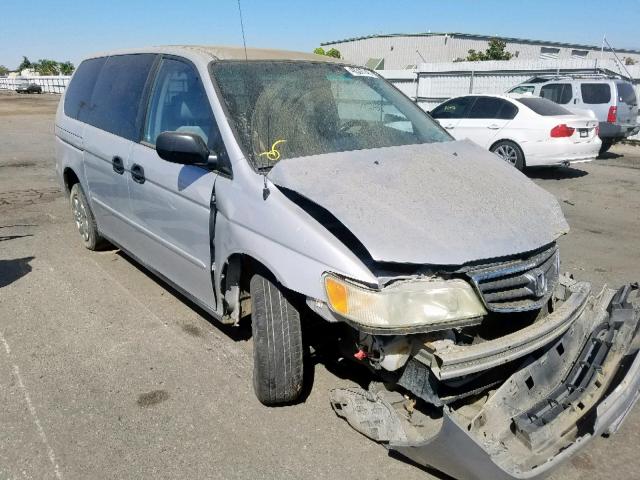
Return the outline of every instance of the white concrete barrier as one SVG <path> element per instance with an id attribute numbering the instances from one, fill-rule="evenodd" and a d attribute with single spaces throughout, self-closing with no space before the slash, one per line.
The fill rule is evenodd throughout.
<path id="1" fill-rule="evenodd" d="M 0 90 L 15 90 L 18 84 L 25 81 L 36 84 L 42 87 L 43 92 L 61 94 L 63 93 L 69 82 L 71 76 L 33 76 L 31 77 L 0 77 Z"/>

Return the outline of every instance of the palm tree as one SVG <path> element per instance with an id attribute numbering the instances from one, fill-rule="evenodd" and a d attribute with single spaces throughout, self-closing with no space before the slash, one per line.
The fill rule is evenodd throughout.
<path id="1" fill-rule="evenodd" d="M 33 67 L 33 65 L 26 56 L 23 56 L 23 60 L 19 65 L 17 68 L 17 71 L 20 72 L 25 69 L 28 69 Z"/>
<path id="2" fill-rule="evenodd" d="M 62 75 L 71 75 L 75 69 L 74 65 L 70 61 L 66 61 L 58 64 L 61 76 Z"/>
<path id="3" fill-rule="evenodd" d="M 35 70 L 41 75 L 59 75 L 60 73 L 58 62 L 48 59 L 40 59 L 34 66 Z"/>

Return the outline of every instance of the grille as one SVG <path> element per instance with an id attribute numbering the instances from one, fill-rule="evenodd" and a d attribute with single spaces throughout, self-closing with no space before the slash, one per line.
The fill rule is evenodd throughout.
<path id="1" fill-rule="evenodd" d="M 480 294 L 487 309 L 494 312 L 512 312 L 533 310 L 539 308 L 546 303 L 552 294 L 557 284 L 559 275 L 559 256 L 557 246 L 553 245 L 551 248 L 526 258 L 476 268 L 469 271 L 467 273 Z"/>

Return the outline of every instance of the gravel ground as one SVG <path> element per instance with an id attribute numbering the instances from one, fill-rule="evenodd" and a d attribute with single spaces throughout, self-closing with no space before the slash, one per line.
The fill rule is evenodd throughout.
<path id="1" fill-rule="evenodd" d="M 245 332 L 222 327 L 117 251 L 89 252 L 82 247 L 73 226 L 67 203 L 54 177 L 54 115 L 59 97 L 52 95 L 25 96 L 0 91 L 0 406 L 0 479 L 205 478 L 258 478 L 325 479 L 333 478 L 404 479 L 446 478 L 388 455 L 386 450 L 356 433 L 332 413 L 327 396 L 329 388 L 354 384 L 352 373 L 316 365 L 313 390 L 303 404 L 269 409 L 258 404 L 251 387 L 251 342 Z M 640 280 L 640 147 L 616 146 L 604 159 L 570 168 L 530 170 L 529 177 L 558 197 L 572 231 L 560 241 L 564 269 L 599 286 Z M 597 440 L 554 475 L 555 479 L 639 478 L 640 411 L 637 407 L 615 437 Z"/>

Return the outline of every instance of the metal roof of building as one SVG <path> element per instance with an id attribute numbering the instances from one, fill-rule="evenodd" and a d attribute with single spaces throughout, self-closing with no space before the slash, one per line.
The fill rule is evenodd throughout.
<path id="1" fill-rule="evenodd" d="M 376 34 L 320 43 L 322 46 L 374 38 L 403 37 L 416 37 L 445 36 L 463 38 L 477 40 L 490 40 L 495 38 L 506 42 L 519 43 L 581 49 L 599 50 L 601 46 L 559 42 L 530 39 L 526 39 L 493 35 L 486 35 L 452 32 L 448 33 L 444 32 L 436 33 L 437 32 L 430 32 L 426 33 L 404 33 Z M 614 49 L 620 53 L 629 53 L 640 54 L 640 49 Z"/>

